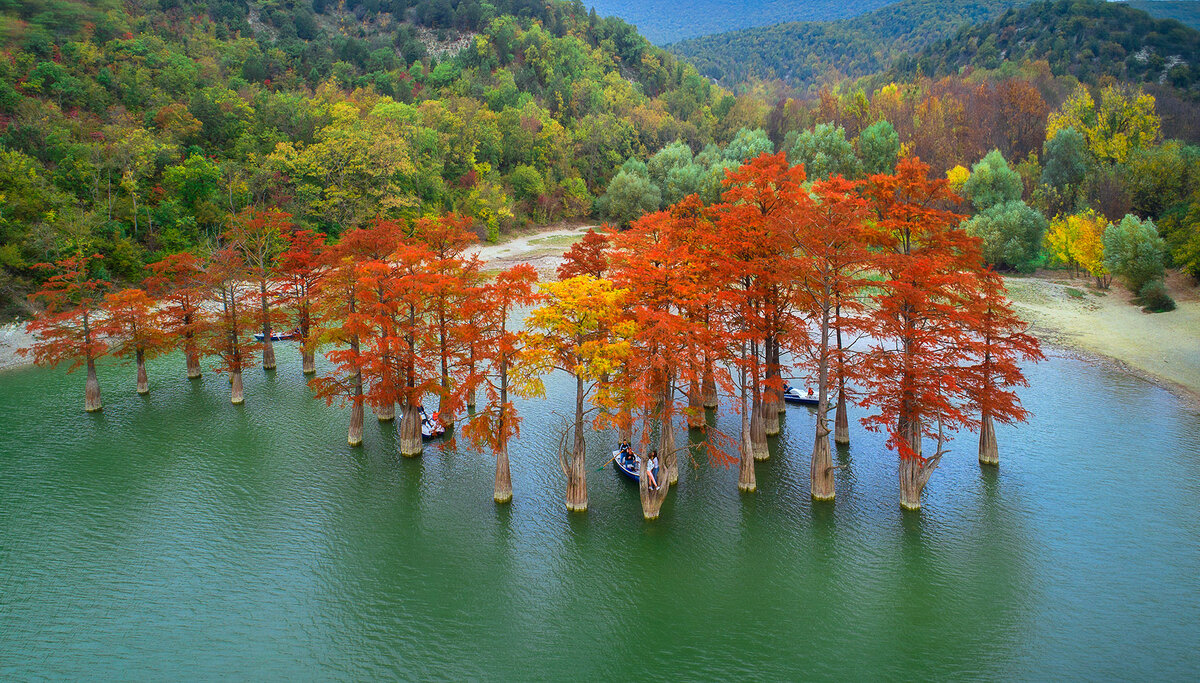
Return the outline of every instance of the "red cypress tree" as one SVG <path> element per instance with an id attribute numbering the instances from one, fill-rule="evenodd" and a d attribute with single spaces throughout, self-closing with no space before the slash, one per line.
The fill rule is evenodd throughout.
<path id="1" fill-rule="evenodd" d="M 143 282 L 147 292 L 158 302 L 161 327 L 175 346 L 184 352 L 188 378 L 193 379 L 201 377 L 199 346 L 202 335 L 208 330 L 208 320 L 202 305 L 206 289 L 201 261 L 195 255 L 185 252 L 170 255 L 148 266 L 153 274 Z"/>
<path id="2" fill-rule="evenodd" d="M 147 394 L 150 390 L 144 362 L 170 348 L 170 339 L 160 326 L 159 316 L 155 311 L 155 303 L 143 289 L 128 288 L 105 295 L 103 305 L 105 318 L 100 330 L 109 340 L 111 354 L 119 359 L 133 355 L 136 363 L 136 390 L 138 394 Z"/>
<path id="3" fill-rule="evenodd" d="M 557 276 L 559 280 L 565 280 L 582 275 L 588 275 L 599 280 L 605 277 L 609 265 L 606 253 L 610 245 L 609 237 L 590 228 L 580 241 L 573 244 L 563 256 L 563 262 L 557 267 Z"/>
<path id="4" fill-rule="evenodd" d="M 262 210 L 247 209 L 232 218 L 230 228 L 223 237 L 227 245 L 236 249 L 240 252 L 247 276 L 257 285 L 259 296 L 258 318 L 263 338 L 261 345 L 263 368 L 268 371 L 276 367 L 272 331 L 281 321 L 281 316 L 270 307 L 277 295 L 275 277 L 278 258 L 287 246 L 287 237 L 292 229 L 291 215 L 276 209 Z"/>
<path id="5" fill-rule="evenodd" d="M 514 310 L 533 301 L 533 287 L 537 280 L 536 270 L 528 264 L 519 264 L 500 273 L 481 292 L 484 303 L 483 327 L 480 332 L 482 353 L 479 360 L 486 365 L 475 379 L 483 386 L 486 405 L 476 413 L 464 429 L 464 433 L 476 448 L 490 450 L 496 458 L 494 502 L 505 503 L 511 501 L 513 491 L 508 456 L 508 442 L 519 433 L 520 417 L 511 399 L 511 395 L 532 396 L 538 393 L 537 371 L 538 365 L 525 346 L 525 335 L 511 325 L 510 317 Z"/>
<path id="6" fill-rule="evenodd" d="M 1009 424 L 1026 421 L 1028 415 L 1016 395 L 1015 388 L 1029 385 L 1020 367 L 1021 360 L 1037 362 L 1044 359 L 1038 340 L 1027 333 L 1028 325 L 1018 318 L 1006 297 L 1003 281 L 994 271 L 988 269 L 978 274 L 978 287 L 968 295 L 968 321 L 974 324 L 967 342 L 967 349 L 971 362 L 964 369 L 964 388 L 971 406 L 980 416 L 979 462 L 985 465 L 998 465 L 999 459 L 993 421 Z"/>
<path id="7" fill-rule="evenodd" d="M 298 230 L 289 235 L 288 247 L 278 258 L 277 271 L 280 282 L 278 294 L 281 306 L 290 311 L 295 328 L 299 332 L 302 358 L 302 372 L 307 375 L 315 374 L 314 308 L 316 293 L 322 279 L 329 269 L 323 259 L 323 252 L 326 248 L 324 235 L 310 230 Z"/>
<path id="8" fill-rule="evenodd" d="M 251 275 L 240 250 L 234 246 L 226 246 L 214 252 L 205 265 L 204 278 L 217 311 L 212 323 L 212 332 L 204 337 L 206 355 L 213 355 L 217 360 L 214 370 L 228 374 L 231 387 L 231 402 L 236 405 L 244 403 L 243 372 L 246 364 L 252 360 L 260 345 L 254 342 L 253 335 L 256 323 L 253 311 L 256 297 L 251 285 Z"/>
<path id="9" fill-rule="evenodd" d="M 68 373 L 86 364 L 85 411 L 94 412 L 102 409 L 100 390 L 94 361 L 107 353 L 107 345 L 97 334 L 99 311 L 104 293 L 109 287 L 108 282 L 89 276 L 90 263 L 103 258 L 100 254 L 65 258 L 52 264 L 43 263 L 36 266 L 53 273 L 29 299 L 42 310 L 26 325 L 26 331 L 35 336 L 33 347 L 18 350 L 23 356 L 32 353 L 36 365 L 54 367 L 62 363 L 69 363 Z"/>
<path id="10" fill-rule="evenodd" d="M 865 326 L 874 340 L 862 361 L 863 405 L 877 408 L 877 413 L 862 419 L 869 430 L 887 429 L 889 446 L 898 452 L 901 507 L 919 509 L 922 490 L 946 453 L 946 433 L 973 423 L 961 402 L 968 332 L 973 328 L 966 302 L 982 266 L 978 241 L 960 228 L 961 217 L 941 207 L 957 200 L 945 179 L 929 179 L 929 166 L 911 158 L 900 161 L 894 174 L 871 176 L 866 190 L 875 214 L 870 237 L 878 252 L 876 264 L 887 280 L 876 285 L 881 292 L 874 298 L 875 309 Z M 935 454 L 925 457 L 921 445 L 922 435 L 938 439 Z"/>

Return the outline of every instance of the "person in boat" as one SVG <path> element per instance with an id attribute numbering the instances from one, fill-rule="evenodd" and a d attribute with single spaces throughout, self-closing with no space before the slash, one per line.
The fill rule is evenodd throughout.
<path id="1" fill-rule="evenodd" d="M 658 490 L 659 484 L 657 480 L 657 476 L 659 464 L 657 449 L 651 451 L 648 457 L 646 468 L 648 479 L 648 488 L 651 490 Z"/>
<path id="2" fill-rule="evenodd" d="M 635 456 L 629 443 L 621 443 L 619 446 L 619 456 L 623 464 L 627 467 L 631 466 L 636 460 Z"/>
<path id="3" fill-rule="evenodd" d="M 811 399 L 814 395 L 813 389 L 810 386 L 807 390 L 808 396 Z"/>

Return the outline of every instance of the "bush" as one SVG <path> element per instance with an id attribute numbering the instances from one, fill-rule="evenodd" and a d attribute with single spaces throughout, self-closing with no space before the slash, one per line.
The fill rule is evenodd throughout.
<path id="1" fill-rule="evenodd" d="M 981 239 L 984 259 L 999 269 L 1014 269 L 1024 272 L 1032 272 L 1041 249 L 1044 234 L 1048 226 L 1048 220 L 1038 211 L 1017 200 L 995 205 L 977 215 L 964 224 L 968 233 Z"/>
<path id="2" fill-rule="evenodd" d="M 1140 290 L 1138 296 L 1138 302 L 1146 312 L 1169 312 L 1176 308 L 1175 302 L 1167 292 L 1163 281 L 1159 280 L 1147 282 Z"/>

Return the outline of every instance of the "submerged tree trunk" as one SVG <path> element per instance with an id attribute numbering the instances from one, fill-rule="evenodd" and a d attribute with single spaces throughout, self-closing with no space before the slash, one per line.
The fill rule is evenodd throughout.
<path id="1" fill-rule="evenodd" d="M 309 313 L 306 308 L 301 311 L 300 320 L 301 348 L 300 348 L 302 359 L 302 373 L 306 375 L 315 374 L 315 350 L 312 346 L 310 340 L 310 332 L 311 328 L 309 318 Z"/>
<path id="2" fill-rule="evenodd" d="M 353 387 L 354 394 L 351 406 L 351 415 L 348 433 L 348 444 L 351 446 L 360 446 L 363 441 L 363 427 L 364 415 L 363 394 L 362 377 L 361 372 L 356 372 L 353 379 L 354 389 Z"/>
<path id="3" fill-rule="evenodd" d="M 262 357 L 264 370 L 273 370 L 276 366 L 276 362 L 272 339 L 271 338 L 271 327 L 269 313 L 269 306 L 267 296 L 265 280 L 260 280 L 260 296 L 263 342 Z"/>
<path id="4" fill-rule="evenodd" d="M 705 429 L 707 425 L 705 417 L 705 409 L 700 384 L 693 378 L 690 382 L 689 386 L 688 399 L 687 422 L 689 429 Z"/>
<path id="5" fill-rule="evenodd" d="M 849 444 L 850 440 L 849 436 L 847 404 L 844 387 L 839 385 L 838 399 L 836 411 L 834 439 L 835 443 L 842 445 Z"/>
<path id="6" fill-rule="evenodd" d="M 654 520 L 659 517 L 662 504 L 670 487 L 670 483 L 666 479 L 661 456 L 658 477 L 659 486 L 657 490 L 650 488 L 648 472 L 648 456 L 644 453 L 639 455 L 639 496 L 643 511 L 644 520 Z"/>
<path id="7" fill-rule="evenodd" d="M 750 439 L 753 455 L 756 460 L 765 460 L 769 458 L 769 451 L 763 414 L 763 402 L 756 391 L 750 414 Z"/>
<path id="8" fill-rule="evenodd" d="M 903 509 L 916 510 L 921 507 L 921 498 L 924 488 L 933 472 L 939 464 L 942 453 L 940 442 L 938 451 L 935 455 L 927 459 L 921 457 L 921 427 L 919 418 L 908 420 L 901 417 L 900 434 L 910 446 L 913 452 L 913 457 L 901 458 L 899 466 L 900 502 Z"/>
<path id="9" fill-rule="evenodd" d="M 780 414 L 783 410 L 784 404 L 782 398 L 782 383 L 778 343 L 774 336 L 769 336 L 764 345 L 766 360 L 766 382 L 763 388 L 763 401 L 762 408 L 765 436 L 779 435 L 781 426 Z"/>
<path id="10" fill-rule="evenodd" d="M 187 332 L 185 338 L 185 346 L 184 348 L 186 361 L 187 377 L 190 379 L 196 379 L 201 377 L 201 370 L 199 360 L 199 353 L 192 332 Z"/>
<path id="11" fill-rule="evenodd" d="M 704 408 L 712 408 L 714 409 L 718 407 L 718 393 L 713 371 L 711 360 L 706 356 L 704 362 L 705 363 L 702 384 L 702 400 Z"/>
<path id="12" fill-rule="evenodd" d="M 588 498 L 586 480 L 586 446 L 583 433 L 585 388 L 582 377 L 577 376 L 576 412 L 573 433 L 572 446 L 569 458 L 566 462 L 561 463 L 567 480 L 566 499 L 566 506 L 569 511 L 578 512 L 586 511 L 588 506 Z"/>
<path id="13" fill-rule="evenodd" d="M 137 373 L 137 386 L 136 390 L 139 395 L 144 395 L 149 393 L 148 377 L 145 367 L 145 357 L 144 350 L 140 349 L 135 350 Z"/>
<path id="14" fill-rule="evenodd" d="M 401 408 L 402 414 L 400 430 L 400 452 L 402 456 L 409 457 L 419 456 L 423 451 L 423 444 L 421 432 L 421 426 L 418 406 L 406 402 Z"/>
<path id="15" fill-rule="evenodd" d="M 388 402 L 378 406 L 374 406 L 374 411 L 378 421 L 385 422 L 394 420 L 396 412 L 395 403 Z"/>
<path id="16" fill-rule="evenodd" d="M 990 414 L 985 413 L 982 419 L 978 452 L 979 462 L 983 465 L 990 465 L 995 466 L 999 464 L 998 449 L 994 428 L 993 420 Z"/>
<path id="17" fill-rule="evenodd" d="M 496 463 L 494 493 L 494 502 L 501 504 L 505 504 L 511 501 L 513 494 L 507 447 L 507 443 L 502 443 L 496 452 Z"/>
<path id="18" fill-rule="evenodd" d="M 231 388 L 231 402 L 235 405 L 239 405 L 244 403 L 243 383 L 241 368 L 232 369 L 230 376 Z"/>
<path id="19" fill-rule="evenodd" d="M 834 500 L 835 496 L 834 479 L 834 473 L 829 438 L 829 431 L 826 425 L 826 421 L 819 410 L 814 446 L 811 458 L 810 471 L 810 483 L 811 497 L 815 500 Z"/>
<path id="20" fill-rule="evenodd" d="M 665 471 L 665 477 L 670 485 L 677 484 L 679 477 L 679 470 L 678 459 L 675 449 L 675 441 L 673 415 L 673 394 L 674 390 L 673 381 L 673 373 L 667 372 L 665 379 L 662 401 L 662 418 L 660 428 L 659 450 L 662 467 Z"/>
<path id="21" fill-rule="evenodd" d="M 745 379 L 745 370 L 741 372 L 740 387 L 740 398 L 741 428 L 738 487 L 740 491 L 751 492 L 756 491 L 756 480 L 754 450 L 750 432 L 750 420 L 747 409 L 747 389 Z"/>
<path id="22" fill-rule="evenodd" d="M 100 411 L 102 408 L 100 389 L 96 372 L 94 359 L 88 357 L 86 364 L 87 368 L 86 372 L 85 391 L 85 412 L 93 412 Z"/>

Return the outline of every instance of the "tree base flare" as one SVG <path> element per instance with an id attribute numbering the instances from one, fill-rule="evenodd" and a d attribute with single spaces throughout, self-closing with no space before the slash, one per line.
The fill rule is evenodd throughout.
<path id="1" fill-rule="evenodd" d="M 494 492 L 494 501 L 499 504 L 505 504 L 510 502 L 513 496 L 513 492 L 507 452 L 506 448 L 501 447 L 496 454 L 496 466 Z"/>
<path id="2" fill-rule="evenodd" d="M 844 391 L 839 390 L 839 397 L 837 406 L 835 419 L 834 442 L 840 445 L 845 445 L 850 443 L 848 421 L 847 406 Z"/>
<path id="3" fill-rule="evenodd" d="M 306 375 L 316 374 L 314 354 L 310 352 L 302 352 L 302 373 Z"/>
<path id="4" fill-rule="evenodd" d="M 998 466 L 999 462 L 998 449 L 992 416 L 986 414 L 982 421 L 980 435 L 978 457 L 981 465 L 990 466 Z"/>
<path id="5" fill-rule="evenodd" d="M 389 404 L 391 405 L 380 406 L 375 408 L 374 411 L 379 422 L 388 422 L 395 419 L 395 404 Z"/>
<path id="6" fill-rule="evenodd" d="M 421 428 L 418 411 L 415 406 L 407 406 L 403 408 L 400 432 L 400 454 L 405 457 L 416 457 L 421 455 L 423 451 L 423 444 L 421 436 Z"/>
<path id="7" fill-rule="evenodd" d="M 89 359 L 87 365 L 87 376 L 85 384 L 85 412 L 96 412 L 102 410 L 102 405 L 100 387 L 93 361 Z"/>
<path id="8" fill-rule="evenodd" d="M 817 428 L 818 434 L 815 439 L 810 468 L 810 490 L 812 499 L 819 501 L 829 501 L 835 499 L 835 489 L 834 472 L 827 428 L 823 424 L 819 424 Z"/>
<path id="9" fill-rule="evenodd" d="M 351 418 L 348 433 L 348 444 L 354 447 L 361 446 L 363 442 L 363 428 L 364 410 L 361 401 L 352 405 L 351 414 Z"/>
<path id="10" fill-rule="evenodd" d="M 244 403 L 244 395 L 242 375 L 241 371 L 236 371 L 231 374 L 231 403 L 235 405 L 240 405 Z"/>

